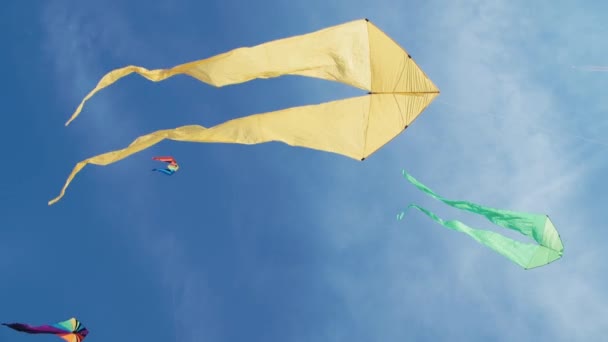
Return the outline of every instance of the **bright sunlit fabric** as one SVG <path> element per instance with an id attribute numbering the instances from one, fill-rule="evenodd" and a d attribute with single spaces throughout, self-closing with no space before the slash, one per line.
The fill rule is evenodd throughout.
<path id="1" fill-rule="evenodd" d="M 170 69 L 149 70 L 138 66 L 129 66 L 109 72 L 81 103 L 66 125 L 70 123 L 81 111 L 85 102 L 98 91 L 110 85 L 119 79 L 134 72 L 156 82 L 178 74 L 186 74 L 211 85 L 220 86 L 245 82 L 253 79 L 277 77 L 284 75 L 299 75 L 344 83 L 368 91 L 367 95 L 313 105 L 296 107 L 234 119 L 210 128 L 192 125 L 158 131 L 139 137 L 126 148 L 92 157 L 78 163 L 69 176 L 59 196 L 49 202 L 49 206 L 61 199 L 73 178 L 86 164 L 105 165 L 111 164 L 156 144 L 165 139 L 192 142 L 254 144 L 277 141 L 292 145 L 339 154 L 359 160 L 365 159 L 406 129 L 435 98 L 439 93 L 438 89 L 416 64 L 408 53 L 389 37 L 367 20 L 358 20 L 303 35 L 273 41 L 249 48 L 240 48 L 209 58 L 176 66 Z"/>

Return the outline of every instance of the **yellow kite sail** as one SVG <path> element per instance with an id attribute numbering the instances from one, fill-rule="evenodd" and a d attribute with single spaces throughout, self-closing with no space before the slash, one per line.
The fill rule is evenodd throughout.
<path id="1" fill-rule="evenodd" d="M 85 102 L 97 92 L 129 74 L 137 73 L 155 82 L 180 74 L 185 74 L 217 87 L 244 82 L 258 78 L 270 78 L 285 75 L 297 75 L 339 82 L 368 91 L 368 95 L 314 105 L 297 107 L 235 119 L 210 128 L 194 125 L 159 131 L 139 137 L 126 148 L 96 156 L 80 162 L 74 168 L 58 197 L 50 201 L 49 206 L 59 200 L 74 177 L 86 164 L 107 165 L 118 161 L 166 139 L 179 141 L 254 144 L 280 140 L 287 144 L 340 154 L 359 160 L 365 159 L 404 130 L 439 94 L 439 90 L 416 64 L 407 52 L 368 20 L 358 20 L 303 35 L 273 41 L 249 48 L 239 48 L 213 57 L 176 66 L 169 69 L 150 70 L 137 66 L 129 66 L 112 71 L 103 77 L 96 87 L 85 97 L 66 125 L 70 123 L 81 111 Z"/>

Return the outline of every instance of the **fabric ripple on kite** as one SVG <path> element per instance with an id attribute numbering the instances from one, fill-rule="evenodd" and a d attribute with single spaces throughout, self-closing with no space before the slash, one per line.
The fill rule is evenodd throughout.
<path id="1" fill-rule="evenodd" d="M 205 83 L 218 87 L 245 82 L 255 79 L 263 79 L 292 75 L 316 78 L 338 82 L 368 91 L 367 95 L 312 105 L 291 108 L 234 119 L 209 128 L 197 125 L 192 125 L 157 131 L 137 138 L 126 148 L 91 157 L 76 164 L 57 197 L 47 203 L 51 206 L 63 197 L 67 188 L 77 173 L 88 164 L 109 165 L 165 140 L 206 143 L 260 144 L 273 141 L 342 155 L 358 160 L 363 160 L 381 148 L 405 130 L 439 94 L 439 90 L 413 60 L 407 51 L 366 19 L 348 22 L 310 33 L 271 41 L 252 47 L 243 47 L 208 58 L 179 65 L 169 69 L 150 70 L 137 66 L 129 66 L 111 71 L 102 78 L 94 89 L 85 96 L 66 125 L 78 116 L 87 100 L 97 92 L 131 73 L 137 73 L 151 81 L 158 82 L 179 74 L 185 74 Z"/>
<path id="2" fill-rule="evenodd" d="M 58 336 L 68 342 L 82 342 L 88 334 L 88 330 L 75 318 L 70 318 L 70 319 L 50 325 L 34 326 L 22 323 L 3 323 L 1 324 L 18 331 L 30 334 L 53 334 Z"/>
<path id="3" fill-rule="evenodd" d="M 485 217 L 491 222 L 501 227 L 516 231 L 535 240 L 537 244 L 524 243 L 506 237 L 495 232 L 472 228 L 461 222 L 456 220 L 445 221 L 430 211 L 415 204 L 411 204 L 405 209 L 413 208 L 419 210 L 438 223 L 447 228 L 464 233 L 480 243 L 499 253 L 525 269 L 530 269 L 546 265 L 562 257 L 564 248 L 560 236 L 548 215 L 524 213 L 492 208 L 466 201 L 445 199 L 437 194 L 403 170 L 404 177 L 417 188 L 431 197 L 452 207 L 477 214 Z M 396 216 L 398 220 L 402 220 L 405 215 L 405 210 Z"/>

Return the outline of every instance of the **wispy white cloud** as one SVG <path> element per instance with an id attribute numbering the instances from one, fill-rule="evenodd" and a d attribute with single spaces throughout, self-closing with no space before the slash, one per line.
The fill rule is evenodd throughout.
<path id="1" fill-rule="evenodd" d="M 480 339 L 521 340 L 552 339 L 565 341 L 597 339 L 607 333 L 608 298 L 603 290 L 605 266 L 590 263 L 603 253 L 598 237 L 607 235 L 598 231 L 597 210 L 588 207 L 579 199 L 594 200 L 586 178 L 602 161 L 581 148 L 582 143 L 573 137 L 555 135 L 569 130 L 570 114 L 579 106 L 555 94 L 554 88 L 532 72 L 539 61 L 528 56 L 551 60 L 551 53 L 567 47 L 544 48 L 528 53 L 519 45 L 543 45 L 543 40 L 529 41 L 528 33 L 545 30 L 548 23 L 538 22 L 532 13 L 507 1 L 434 2 L 426 17 L 407 16 L 418 27 L 416 37 L 394 36 L 400 43 L 419 39 L 423 57 L 414 55 L 442 91 L 440 97 L 406 133 L 354 171 L 351 164 L 335 169 L 337 187 L 318 207 L 331 208 L 324 218 L 326 227 L 348 227 L 331 233 L 336 248 L 365 254 L 356 261 L 373 265 L 364 282 L 360 272 L 340 266 L 335 260 L 329 265 L 337 292 L 343 294 L 359 324 L 367 327 L 376 340 L 393 340 L 417 334 L 418 329 L 406 331 L 398 327 L 409 324 L 436 331 L 423 335 L 462 340 Z M 412 213 L 405 222 L 394 223 L 395 203 L 407 204 L 412 201 L 427 205 L 446 218 L 458 217 L 468 222 L 484 222 L 456 214 L 426 199 L 399 177 L 401 167 L 448 198 L 465 199 L 501 208 L 549 214 L 556 223 L 566 246 L 564 259 L 542 269 L 524 271 L 465 237 L 437 226 L 422 216 Z M 391 177 L 404 185 L 383 196 L 366 196 L 367 192 L 379 189 L 379 182 L 369 180 Z M 406 5 L 392 1 L 392 13 L 406 13 Z M 388 20 L 384 30 L 396 32 L 401 25 Z M 373 242 L 377 249 L 362 248 L 363 244 Z M 353 183 L 358 190 L 348 190 Z M 388 235 L 392 238 L 376 243 Z"/>

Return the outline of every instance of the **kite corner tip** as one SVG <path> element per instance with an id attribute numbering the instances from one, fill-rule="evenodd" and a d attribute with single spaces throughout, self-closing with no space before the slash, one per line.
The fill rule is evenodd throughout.
<path id="1" fill-rule="evenodd" d="M 365 18 L 363 19 L 367 22 L 369 22 L 371 21 L 367 18 Z"/>

